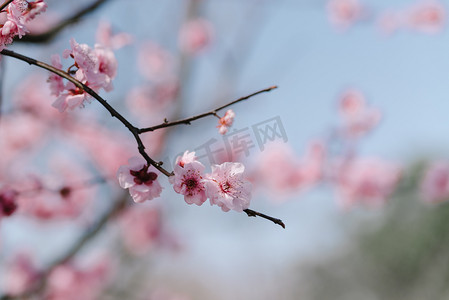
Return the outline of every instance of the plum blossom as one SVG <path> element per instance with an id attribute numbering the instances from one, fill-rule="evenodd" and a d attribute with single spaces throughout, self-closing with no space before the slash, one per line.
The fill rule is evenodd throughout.
<path id="1" fill-rule="evenodd" d="M 47 4 L 43 0 L 39 0 L 32 2 L 24 0 L 15 0 L 7 6 L 5 11 L 6 15 L 1 14 L 0 27 L 0 50 L 4 49 L 6 45 L 11 44 L 15 36 L 19 36 L 20 39 L 29 31 L 25 25 L 34 18 L 38 14 L 46 10 Z"/>
<path id="2" fill-rule="evenodd" d="M 157 197 L 159 197 L 162 191 L 162 187 L 157 180 L 158 175 L 156 169 L 152 166 L 147 165 L 144 159 L 139 157 L 132 157 L 128 162 L 130 166 L 121 166 L 117 172 L 117 176 L 120 186 L 125 189 L 128 188 L 131 196 L 136 203 L 141 203 L 147 200 L 151 200 Z"/>
<path id="3" fill-rule="evenodd" d="M 251 196 L 251 183 L 243 177 L 244 170 L 245 168 L 243 164 L 239 163 L 226 162 L 220 165 L 212 165 L 212 173 L 207 175 L 206 176 L 206 194 L 210 201 L 211 205 L 217 205 L 222 208 L 222 210 L 226 212 L 232 209 L 238 212 L 241 212 L 249 207 Z"/>
<path id="4" fill-rule="evenodd" d="M 359 0 L 330 0 L 327 4 L 328 17 L 331 23 L 337 28 L 341 30 L 345 30 L 357 22 L 362 18 L 364 9 L 361 4 Z"/>
<path id="5" fill-rule="evenodd" d="M 314 185 L 323 175 L 323 167 L 325 151 L 323 144 L 318 141 L 313 141 L 307 147 L 306 153 L 301 157 L 295 154 L 292 148 L 287 143 L 274 143 L 268 144 L 265 150 L 257 157 L 255 165 L 252 171 L 252 178 L 257 186 L 264 187 L 274 194 L 273 199 L 282 199 L 283 194 L 287 194 L 294 191 L 304 190 Z"/>
<path id="6" fill-rule="evenodd" d="M 351 89 L 344 92 L 341 96 L 339 105 L 340 111 L 343 121 L 343 133 L 348 137 L 356 138 L 364 135 L 373 129 L 379 122 L 381 118 L 381 114 L 379 110 L 368 105 L 363 94 L 356 90 Z"/>
<path id="7" fill-rule="evenodd" d="M 8 265 L 7 270 L 5 274 L 4 286 L 4 290 L 10 295 L 14 296 L 23 293 L 29 289 L 35 284 L 38 279 L 40 275 L 35 265 L 30 256 L 24 253 L 19 253 L 12 259 Z"/>
<path id="8" fill-rule="evenodd" d="M 219 128 L 219 133 L 223 135 L 225 135 L 228 131 L 229 127 L 231 127 L 233 123 L 235 117 L 235 113 L 231 110 L 227 110 L 225 114 L 222 118 L 220 118 L 218 123 L 217 128 Z"/>
<path id="9" fill-rule="evenodd" d="M 153 207 L 143 206 L 145 207 L 139 207 L 133 206 L 128 208 L 119 215 L 118 220 L 124 243 L 128 250 L 137 255 L 145 254 L 152 248 L 159 243 L 162 233 L 162 220 L 160 210 Z"/>
<path id="10" fill-rule="evenodd" d="M 401 172 L 400 167 L 395 164 L 372 158 L 354 160 L 341 162 L 338 168 L 338 172 L 336 177 L 337 189 L 339 196 L 341 205 L 346 208 L 358 203 L 365 204 L 369 206 L 378 207 L 384 204 L 393 192 L 400 178 Z"/>
<path id="11" fill-rule="evenodd" d="M 212 27 L 209 21 L 202 19 L 194 19 L 196 20 L 191 20 L 182 26 L 179 37 L 179 45 L 181 49 L 185 52 L 189 54 L 195 54 L 205 49 L 210 43 L 212 39 L 213 34 Z"/>
<path id="12" fill-rule="evenodd" d="M 183 156 L 177 158 L 177 162 L 174 168 L 174 175 L 169 178 L 170 181 L 173 185 L 175 192 L 182 194 L 186 203 L 191 204 L 202 205 L 207 200 L 205 188 L 205 181 L 203 177 L 203 173 L 205 168 L 203 164 L 196 160 L 195 153 L 186 151 Z"/>
<path id="13" fill-rule="evenodd" d="M 429 33 L 431 34 L 440 32 L 443 28 L 444 24 L 446 20 L 446 12 L 444 6 L 438 1 L 426 0 L 428 1 L 421 1 L 419 2 L 409 9 L 408 13 L 406 13 L 406 24 L 411 28 L 424 33 Z"/>
<path id="14" fill-rule="evenodd" d="M 431 164 L 427 169 L 421 182 L 420 188 L 423 200 L 427 202 L 434 203 L 440 202 L 444 201 L 449 200 L 449 163 L 441 161 L 438 161 Z"/>
<path id="15" fill-rule="evenodd" d="M 73 66 L 77 70 L 69 70 L 76 75 L 73 77 L 97 92 L 102 88 L 106 91 L 112 91 L 112 79 L 116 76 L 117 62 L 113 52 L 109 49 L 97 44 L 94 49 L 85 44 L 79 44 L 72 38 L 70 42 L 72 48 L 64 50 L 63 54 L 63 58 L 72 57 L 75 62 Z M 64 86 L 61 80 L 52 74 L 48 80 L 53 94 L 58 97 L 52 105 L 61 112 L 78 107 L 83 107 L 85 103 L 91 97 L 83 89 L 76 86 L 70 81 Z M 61 69 L 62 65 L 60 59 L 57 55 L 52 55 L 52 65 L 56 68 Z"/>
<path id="16" fill-rule="evenodd" d="M 126 33 L 121 33 L 113 34 L 112 26 L 109 22 L 103 21 L 99 23 L 99 25 L 96 34 L 96 39 L 98 43 L 106 47 L 113 49 L 119 49 L 131 43 L 132 43 L 133 39 L 131 35 Z"/>

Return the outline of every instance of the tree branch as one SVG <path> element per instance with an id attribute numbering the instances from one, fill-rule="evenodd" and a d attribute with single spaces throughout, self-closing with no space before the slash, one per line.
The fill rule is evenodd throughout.
<path id="1" fill-rule="evenodd" d="M 277 88 L 277 86 L 271 86 L 271 87 L 258 91 L 244 97 L 242 97 L 219 107 L 214 110 L 198 115 L 192 117 L 171 122 L 166 121 L 158 125 L 146 128 L 138 129 L 138 133 L 150 132 L 159 129 L 179 125 L 181 124 L 190 125 L 191 122 L 212 115 L 216 115 L 216 112 L 224 109 L 239 102 L 246 100 L 256 95 L 266 92 L 270 91 Z"/>
<path id="2" fill-rule="evenodd" d="M 1 11 L 13 1 L 14 0 L 7 0 L 9 1 L 5 1 L 0 7 L 0 11 Z"/>
<path id="3" fill-rule="evenodd" d="M 20 39 L 15 39 L 15 42 L 36 43 L 45 43 L 50 41 L 56 37 L 64 28 L 79 21 L 83 17 L 88 14 L 92 12 L 103 4 L 109 0 L 96 0 L 89 5 L 61 21 L 57 24 L 45 32 L 38 34 L 29 34 L 24 36 Z"/>

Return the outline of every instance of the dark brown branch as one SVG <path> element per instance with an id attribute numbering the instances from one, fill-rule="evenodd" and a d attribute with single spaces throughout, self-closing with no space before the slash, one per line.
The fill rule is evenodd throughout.
<path id="1" fill-rule="evenodd" d="M 7 0 L 9 1 L 5 1 L 0 7 L 0 11 L 1 11 L 13 1 L 14 0 Z"/>
<path id="2" fill-rule="evenodd" d="M 168 177 L 173 176 L 173 173 L 171 173 L 162 167 L 161 164 L 155 161 L 145 152 L 145 148 L 139 134 L 143 132 L 134 126 L 124 117 L 118 112 L 105 100 L 89 87 L 72 77 L 67 73 L 50 65 L 23 55 L 14 52 L 6 49 L 3 49 L 0 53 L 6 56 L 10 56 L 47 70 L 68 80 L 100 102 L 100 104 L 108 110 L 112 117 L 116 118 L 130 130 L 134 137 L 138 145 L 139 153 L 143 156 L 147 163 L 152 165 L 162 173 Z M 234 104 L 247 99 L 264 92 L 268 92 L 276 88 L 276 86 L 273 86 L 266 89 L 258 91 L 247 96 L 240 98 L 222 106 L 213 111 L 190 118 L 174 122 L 164 123 L 160 125 L 169 125 L 164 127 L 174 126 L 180 124 L 188 124 L 192 121 L 210 115 L 215 115 L 217 111 L 221 110 Z M 251 217 L 259 216 L 280 225 L 285 228 L 284 223 L 280 220 L 252 210 L 248 209 L 244 211 Z"/>
<path id="3" fill-rule="evenodd" d="M 76 86 L 84 91 L 96 99 L 102 106 L 106 108 L 111 115 L 113 117 L 117 118 L 124 126 L 128 128 L 133 135 L 138 145 L 139 153 L 144 157 L 148 164 L 152 165 L 156 168 L 162 173 L 167 176 L 171 176 L 170 172 L 161 167 L 161 165 L 149 157 L 144 150 L 145 148 L 142 141 L 139 136 L 138 128 L 134 126 L 124 117 L 117 111 L 104 99 L 89 87 L 74 78 L 67 73 L 50 65 L 32 58 L 19 54 L 7 49 L 3 49 L 0 53 L 6 56 L 14 57 L 15 58 L 26 62 L 31 65 L 35 65 L 39 67 L 47 70 L 71 82 Z"/>
<path id="4" fill-rule="evenodd" d="M 272 217 L 258 212 L 250 209 L 245 209 L 244 211 L 248 216 L 249 217 L 260 217 L 271 221 L 274 223 L 279 225 L 285 229 L 285 225 L 282 220 L 275 218 Z"/>
<path id="5" fill-rule="evenodd" d="M 191 122 L 212 115 L 216 116 L 217 112 L 237 103 L 248 99 L 256 95 L 266 92 L 270 91 L 277 88 L 277 86 L 273 86 L 268 88 L 258 91 L 246 96 L 233 101 L 217 108 L 217 109 L 198 115 L 188 118 L 176 121 L 171 122 L 167 122 L 166 120 L 162 123 L 158 125 L 146 128 L 139 129 L 139 133 L 150 132 L 159 129 L 179 125 L 181 124 L 190 125 Z"/>
<path id="6" fill-rule="evenodd" d="M 79 21 L 83 17 L 88 14 L 92 12 L 103 4 L 109 0 L 96 0 L 84 8 L 74 13 L 70 16 L 64 19 L 50 29 L 42 33 L 38 34 L 29 34 L 22 37 L 22 39 L 16 39 L 16 42 L 39 43 L 45 43 L 50 41 L 56 37 L 64 28 Z"/>

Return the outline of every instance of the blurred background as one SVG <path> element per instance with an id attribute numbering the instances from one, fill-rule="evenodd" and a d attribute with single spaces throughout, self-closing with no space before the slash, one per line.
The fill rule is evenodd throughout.
<path id="1" fill-rule="evenodd" d="M 83 286 L 83 297 L 73 299 L 346 299 L 449 299 L 449 206 L 449 128 L 447 120 L 449 87 L 446 80 L 448 69 L 447 1 L 385 0 L 270 0 L 62 1 L 48 0 L 47 12 L 37 17 L 30 29 L 36 40 L 15 41 L 9 49 L 49 63 L 51 55 L 70 48 L 70 39 L 90 45 L 108 41 L 119 61 L 113 92 L 100 94 L 132 122 L 144 127 L 205 112 L 245 95 L 276 85 L 276 89 L 230 107 L 236 114 L 235 123 L 226 135 L 219 135 L 214 117 L 144 135 L 148 152 L 170 170 L 176 157 L 186 150 L 195 151 L 208 170 L 211 164 L 234 160 L 243 162 L 254 187 L 250 208 L 284 220 L 285 229 L 268 221 L 232 211 L 225 213 L 215 206 L 188 206 L 163 177 L 163 196 L 144 204 L 134 204 L 126 191 L 120 190 L 115 178 L 116 168 L 138 153 L 131 135 L 95 101 L 83 108 L 61 114 L 51 106 L 54 99 L 45 83 L 49 74 L 11 58 L 2 58 L 3 92 L 0 146 L 3 150 L 1 182 L 34 190 L 39 177 L 48 178 L 61 199 L 68 181 L 60 182 L 62 176 L 86 187 L 73 201 L 82 208 L 62 214 L 47 208 L 28 208 L 33 201 L 48 201 L 49 195 L 33 194 L 19 204 L 18 213 L 0 220 L 3 294 L 21 294 L 35 278 L 44 275 L 50 278 L 40 292 L 47 299 L 68 299 L 62 292 L 56 296 L 47 290 L 54 286 Z M 100 3 L 77 22 L 66 26 L 49 40 L 40 35 L 65 18 L 95 2 Z M 111 210 L 121 212 L 101 225 L 85 243 L 81 239 Z M 38 134 L 13 122 L 29 123 L 18 116 L 33 112 L 33 129 L 40 128 Z M 40 273 L 56 261 L 79 269 L 56 269 L 60 272 Z M 66 260 L 56 260 L 81 243 L 80 249 Z M 8 148 L 19 136 L 23 138 L 15 152 Z M 53 207 L 64 200 L 52 198 Z"/>

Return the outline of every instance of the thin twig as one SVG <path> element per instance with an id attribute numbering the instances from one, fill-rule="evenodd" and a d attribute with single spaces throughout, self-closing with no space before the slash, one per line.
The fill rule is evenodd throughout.
<path id="1" fill-rule="evenodd" d="M 83 17 L 88 14 L 92 12 L 103 4 L 109 0 L 96 0 L 84 8 L 76 12 L 70 16 L 64 19 L 54 26 L 48 30 L 42 33 L 38 34 L 29 34 L 24 36 L 20 39 L 16 39 L 15 43 L 16 42 L 39 43 L 46 43 L 50 41 L 56 37 L 64 28 L 79 21 Z"/>
<path id="2" fill-rule="evenodd" d="M 279 225 L 285 229 L 285 225 L 282 220 L 275 218 L 250 209 L 245 209 L 244 211 L 248 216 L 249 217 L 257 217 L 257 216 L 271 221 L 274 223 Z"/>
<path id="3" fill-rule="evenodd" d="M 171 176 L 170 172 L 161 167 L 161 165 L 152 159 L 148 155 L 145 151 L 145 147 L 142 141 L 139 136 L 138 128 L 134 126 L 124 117 L 117 111 L 104 99 L 89 87 L 71 76 L 67 73 L 48 64 L 12 51 L 7 49 L 3 49 L 0 53 L 6 56 L 14 57 L 15 58 L 26 62 L 31 65 L 35 65 L 39 67 L 47 70 L 57 75 L 70 81 L 76 86 L 84 91 L 96 99 L 102 106 L 106 108 L 111 115 L 113 117 L 117 118 L 124 126 L 128 128 L 133 135 L 138 145 L 139 153 L 144 157 L 148 164 L 152 165 L 156 168 L 162 173 L 167 176 Z"/>
<path id="4" fill-rule="evenodd" d="M 190 125 L 192 121 L 193 121 L 209 116 L 215 116 L 217 112 L 237 103 L 248 99 L 256 95 L 266 92 L 270 91 L 277 88 L 277 86 L 271 86 L 271 87 L 258 91 L 246 96 L 233 101 L 221 106 L 214 110 L 198 115 L 188 118 L 176 121 L 170 122 L 165 121 L 158 125 L 146 128 L 139 129 L 138 133 L 150 132 L 159 129 L 179 125 L 181 124 Z"/>
<path id="5" fill-rule="evenodd" d="M 100 102 L 100 104 L 108 110 L 112 117 L 116 118 L 131 131 L 138 145 L 139 153 L 143 156 L 147 163 L 152 165 L 162 173 L 168 177 L 173 176 L 174 173 L 168 171 L 161 166 L 161 164 L 153 160 L 146 152 L 142 141 L 139 135 L 142 131 L 134 126 L 105 100 L 89 87 L 72 77 L 67 73 L 43 62 L 37 60 L 14 52 L 6 49 L 3 49 L 0 54 L 16 58 L 49 71 L 68 80 Z M 210 115 L 215 115 L 217 111 L 221 110 L 234 104 L 247 99 L 264 92 L 268 92 L 278 87 L 276 85 L 262 90 L 258 91 L 247 96 L 240 98 L 222 106 L 213 111 L 190 118 L 170 123 L 169 121 L 160 125 L 165 125 L 172 126 L 180 124 L 188 124 L 192 121 Z M 251 217 L 259 216 L 280 225 L 285 228 L 285 226 L 281 220 L 277 219 L 255 211 L 248 209 L 244 211 Z"/>

